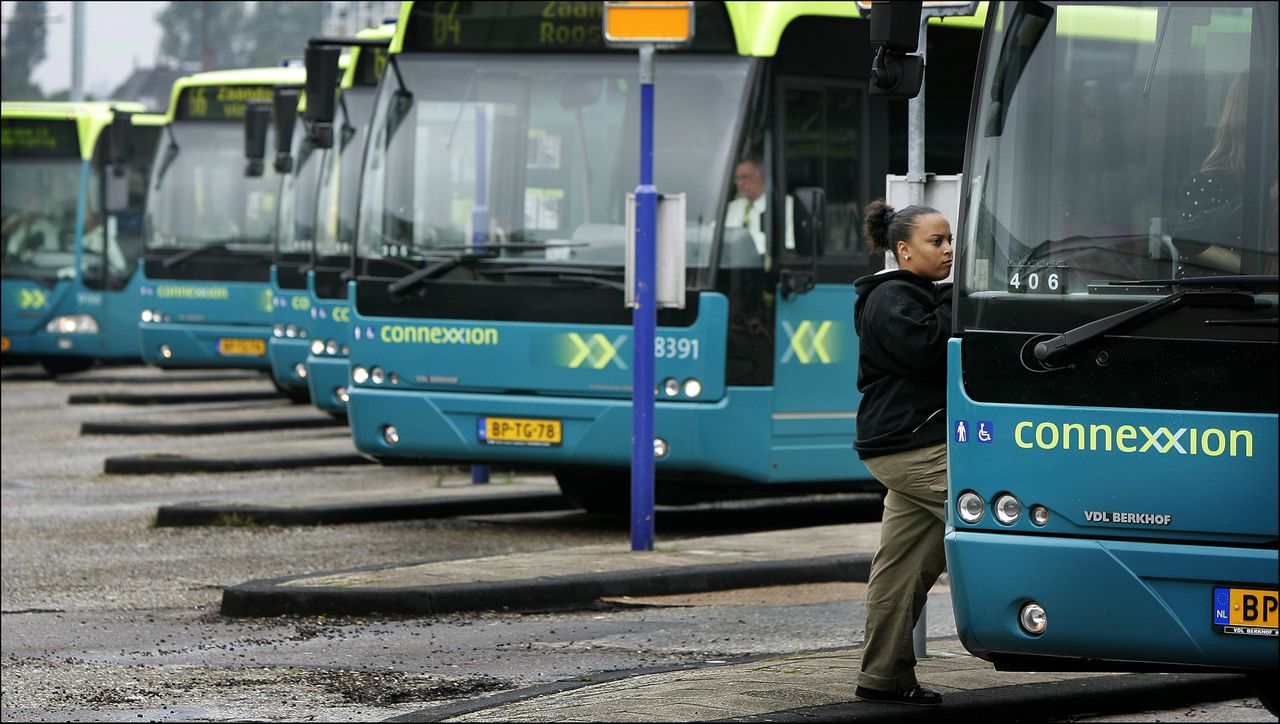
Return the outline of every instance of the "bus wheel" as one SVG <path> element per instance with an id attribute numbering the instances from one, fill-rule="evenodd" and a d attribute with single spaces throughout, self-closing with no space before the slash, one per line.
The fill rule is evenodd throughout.
<path id="1" fill-rule="evenodd" d="M 615 516 L 628 514 L 630 509 L 630 478 L 628 472 L 600 471 L 591 472 L 562 470 L 555 473 L 556 480 L 561 492 L 567 500 L 576 506 L 590 513 Z"/>
<path id="2" fill-rule="evenodd" d="M 1265 708 L 1274 716 L 1280 716 L 1280 698 L 1275 687 L 1277 671 L 1249 672 L 1248 677 L 1251 686 Z"/>
<path id="3" fill-rule="evenodd" d="M 89 369 L 93 363 L 92 358 L 78 357 L 57 357 L 42 359 L 40 363 L 43 368 L 51 377 L 85 371 Z"/>

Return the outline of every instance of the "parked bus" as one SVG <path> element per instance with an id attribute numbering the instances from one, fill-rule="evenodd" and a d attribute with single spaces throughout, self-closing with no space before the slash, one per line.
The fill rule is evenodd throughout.
<path id="1" fill-rule="evenodd" d="M 600 3 L 405 3 L 378 96 L 364 168 L 354 269 L 349 417 L 356 447 L 369 455 L 553 469 L 563 493 L 584 508 L 624 510 L 629 498 L 632 319 L 623 297 L 625 201 L 638 182 L 640 113 L 637 54 L 604 48 Z M 864 205 L 885 192 L 885 174 L 906 169 L 906 106 L 868 97 L 869 29 L 854 3 L 697 3 L 693 46 L 659 54 L 656 64 L 655 174 L 659 191 L 687 195 L 687 290 L 684 308 L 657 312 L 656 470 L 659 502 L 737 492 L 879 489 L 854 454 L 857 344 L 851 324 L 854 279 L 881 268 L 884 259 L 868 252 L 860 234 Z M 950 19 L 928 35 L 939 70 L 929 78 L 929 166 L 937 172 L 957 172 L 978 37 L 971 19 Z M 825 215 L 802 229 L 793 197 L 801 186 L 825 190 Z M 745 190 L 735 204 L 735 177 Z"/>
<path id="2" fill-rule="evenodd" d="M 164 117 L 145 113 L 142 104 L 118 102 L 57 103 L 53 102 L 21 102 L 0 105 L 4 181 L 0 185 L 3 223 L 3 327 L 0 341 L 4 362 L 39 362 L 50 375 L 86 370 L 96 361 L 128 362 L 141 359 L 136 323 L 140 312 L 138 263 L 142 249 L 142 216 L 151 154 Z"/>
<path id="3" fill-rule="evenodd" d="M 261 176 L 247 177 L 243 152 L 245 111 L 249 100 L 271 101 L 276 87 L 303 85 L 305 73 L 302 68 L 263 68 L 197 73 L 175 81 L 165 131 L 158 143 L 146 207 L 141 320 L 142 356 L 147 363 L 167 368 L 206 367 L 270 369 L 266 343 L 272 332 L 272 298 L 269 273 L 273 253 L 271 231 L 275 221 L 280 179 L 270 164 Z"/>
<path id="4" fill-rule="evenodd" d="M 395 24 L 386 25 L 358 32 L 356 38 L 367 44 L 351 47 L 351 61 L 344 72 L 333 126 L 335 130 L 333 147 L 327 151 L 321 174 L 311 266 L 306 278 L 310 312 L 309 327 L 312 337 L 305 361 L 306 377 L 313 403 L 320 409 L 336 416 L 345 416 L 350 373 L 348 359 L 352 330 L 348 292 L 363 158 L 377 85 L 387 62 L 386 47 L 394 33 Z"/>
<path id="5" fill-rule="evenodd" d="M 1222 671 L 1249 673 L 1271 713 L 1277 713 L 1277 410 L 1277 4 L 1260 2 L 1088 3 L 1002 3 L 988 14 L 973 97 L 956 268 L 955 333 L 949 344 L 950 497 L 945 543 L 957 626 L 965 648 L 1003 670 Z"/>

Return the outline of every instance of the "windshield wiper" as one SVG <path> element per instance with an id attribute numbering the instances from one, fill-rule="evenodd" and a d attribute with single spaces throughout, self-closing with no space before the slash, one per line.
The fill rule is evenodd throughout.
<path id="1" fill-rule="evenodd" d="M 1199 288 L 1216 288 L 1237 291 L 1257 290 L 1280 287 L 1280 277 L 1272 275 L 1220 275 L 1211 276 L 1188 277 L 1176 279 L 1157 279 L 1114 281 L 1107 282 L 1111 286 L 1190 287 Z"/>
<path id="2" fill-rule="evenodd" d="M 1223 280 L 1231 277 L 1206 277 L 1172 280 L 1140 280 L 1129 282 L 1112 282 L 1118 285 L 1191 286 L 1135 308 L 1091 322 L 1036 344 L 1032 352 L 1037 360 L 1046 363 L 1092 340 L 1127 326 L 1132 326 L 1148 317 L 1163 315 L 1183 306 L 1223 308 L 1252 308 L 1256 303 L 1251 295 L 1237 290 L 1254 289 L 1253 279 L 1266 280 L 1266 277 L 1243 276 L 1235 278 L 1251 280 L 1247 285 L 1237 281 L 1235 284 L 1219 285 L 1215 288 L 1205 282 L 1210 279 Z M 1276 285 L 1275 278 L 1270 278 L 1271 287 Z M 1224 286 L 1233 291 L 1223 291 Z"/>
<path id="3" fill-rule="evenodd" d="M 392 283 L 388 287 L 389 293 L 393 296 L 397 296 L 425 280 L 445 273 L 461 265 L 483 258 L 493 258 L 496 253 L 485 250 L 466 254 L 461 254 L 436 261 L 412 272 Z"/>
<path id="4" fill-rule="evenodd" d="M 226 249 L 226 243 L 221 241 L 212 241 L 196 247 L 189 248 L 165 259 L 162 264 L 166 268 L 171 268 L 198 254 L 209 251 Z"/>
<path id="5" fill-rule="evenodd" d="M 556 266 L 524 266 L 493 270 L 499 273 L 509 275 L 545 275 L 554 278 L 559 281 L 567 281 L 584 283 L 590 285 L 625 291 L 625 284 L 621 281 L 600 276 L 602 272 L 614 277 L 623 277 L 623 269 L 602 268 L 568 268 Z"/>

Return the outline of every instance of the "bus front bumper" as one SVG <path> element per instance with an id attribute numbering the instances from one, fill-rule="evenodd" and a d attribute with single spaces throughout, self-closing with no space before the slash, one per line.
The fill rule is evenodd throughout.
<path id="1" fill-rule="evenodd" d="M 267 344 L 267 353 L 273 378 L 282 388 L 293 390 L 307 389 L 308 385 L 305 375 L 299 375 L 299 370 L 306 371 L 305 363 L 310 352 L 311 340 L 300 338 L 284 338 L 271 336 Z"/>
<path id="2" fill-rule="evenodd" d="M 144 323 L 139 327 L 142 357 L 146 363 L 164 368 L 232 368 L 270 370 L 271 364 L 266 350 L 272 329 L 268 326 L 153 323 Z"/>
<path id="3" fill-rule="evenodd" d="M 944 538 L 959 638 L 971 653 L 996 662 L 1023 657 L 1048 657 L 1086 662 L 1113 662 L 1115 666 L 1085 666 L 1097 670 L 1134 670 L 1123 662 L 1233 669 L 1275 669 L 1279 641 L 1275 636 L 1224 632 L 1214 625 L 1216 588 L 1277 590 L 1277 550 L 1115 540 L 1098 540 L 952 530 Z M 1019 623 L 1020 610 L 1031 601 L 1042 606 L 1048 626 L 1038 636 L 1027 633 Z"/>
<path id="4" fill-rule="evenodd" d="M 306 364 L 308 372 L 307 383 L 309 387 L 312 400 L 316 407 L 327 412 L 346 413 L 347 403 L 338 397 L 340 389 L 344 395 L 350 384 L 349 358 L 342 356 L 319 356 L 312 354 L 307 357 Z"/>

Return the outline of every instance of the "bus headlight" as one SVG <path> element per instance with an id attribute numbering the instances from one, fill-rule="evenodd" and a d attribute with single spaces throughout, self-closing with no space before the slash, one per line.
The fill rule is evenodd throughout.
<path id="1" fill-rule="evenodd" d="M 1023 630 L 1030 634 L 1039 636 L 1047 629 L 1047 614 L 1041 605 L 1034 601 L 1023 604 L 1019 614 L 1019 623 Z"/>
<path id="2" fill-rule="evenodd" d="M 159 348 L 159 353 L 162 358 L 166 359 L 170 359 L 173 357 L 173 353 L 171 349 L 168 345 L 161 345 Z"/>
<path id="3" fill-rule="evenodd" d="M 284 325 L 278 323 L 273 325 L 272 332 L 273 336 L 278 337 L 283 337 L 285 333 Z"/>
<path id="4" fill-rule="evenodd" d="M 93 334 L 99 332 L 99 327 L 95 319 L 89 315 L 81 314 L 79 315 L 64 315 L 53 318 L 46 326 L 46 332 L 53 334 Z"/>
<path id="5" fill-rule="evenodd" d="M 359 365 L 352 368 L 352 378 L 355 383 L 362 384 L 369 379 L 369 371 Z"/>
<path id="6" fill-rule="evenodd" d="M 369 378 L 372 383 L 377 384 L 382 384 L 385 379 L 385 374 L 381 367 L 374 366 L 369 373 Z"/>
<path id="7" fill-rule="evenodd" d="M 301 379 L 305 379 L 307 376 L 307 371 L 306 367 L 304 363 L 299 362 L 294 366 L 293 370 L 296 376 Z"/>
<path id="8" fill-rule="evenodd" d="M 398 432 L 394 426 L 390 425 L 386 425 L 383 429 L 383 439 L 390 445 L 394 445 L 398 443 L 400 438 Z"/>
<path id="9" fill-rule="evenodd" d="M 662 389 L 666 396 L 670 397 L 674 397 L 679 394 L 680 389 L 680 385 L 679 381 L 673 378 L 668 378 L 662 382 Z"/>
<path id="10" fill-rule="evenodd" d="M 334 340 L 330 340 L 325 344 L 323 346 L 324 350 L 330 355 L 336 355 L 339 350 L 337 342 Z"/>
<path id="11" fill-rule="evenodd" d="M 997 496 L 994 502 L 994 510 L 996 519 L 1001 523 L 1005 525 L 1012 525 L 1018 521 L 1022 512 L 1022 506 L 1020 502 L 1014 495 L 1008 493 L 1004 493 Z"/>
<path id="12" fill-rule="evenodd" d="M 349 395 L 345 387 L 339 387 L 335 389 L 335 395 L 338 400 L 345 405 L 345 404 L 349 402 Z"/>
<path id="13" fill-rule="evenodd" d="M 293 338 L 297 336 L 298 332 L 296 325 L 290 324 L 285 327 L 284 331 L 285 337 Z"/>
<path id="14" fill-rule="evenodd" d="M 661 438 L 654 438 L 654 455 L 656 459 L 661 459 L 666 457 L 669 453 L 670 449 L 667 441 Z"/>
<path id="15" fill-rule="evenodd" d="M 981 520 L 985 511 L 985 503 L 980 495 L 972 491 L 968 491 L 963 493 L 958 497 L 956 509 L 958 515 L 963 522 L 970 524 L 975 524 Z"/>
<path id="16" fill-rule="evenodd" d="M 325 351 L 325 345 L 322 340 L 316 339 L 311 344 L 310 350 L 312 354 L 317 356 L 322 355 Z"/>
<path id="17" fill-rule="evenodd" d="M 141 321 L 144 323 L 149 323 L 153 321 L 154 317 L 154 311 L 147 309 L 143 309 L 140 315 Z"/>
<path id="18" fill-rule="evenodd" d="M 701 384 L 697 379 L 691 378 L 684 382 L 684 389 L 685 395 L 691 398 L 695 398 L 699 396 L 702 390 Z"/>

